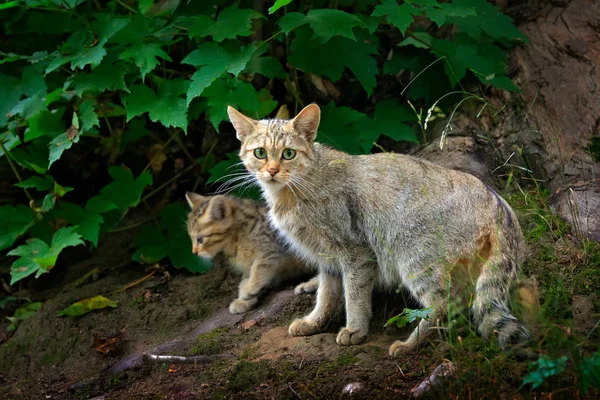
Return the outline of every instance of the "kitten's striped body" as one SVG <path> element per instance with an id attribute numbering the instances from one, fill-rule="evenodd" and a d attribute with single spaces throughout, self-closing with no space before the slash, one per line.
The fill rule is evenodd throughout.
<path id="1" fill-rule="evenodd" d="M 231 303 L 230 308 L 231 313 L 243 313 L 255 307 L 258 302 L 258 297 L 264 290 L 281 282 L 300 278 L 309 273 L 309 269 L 289 252 L 270 226 L 266 216 L 267 209 L 252 200 L 221 196 L 206 197 L 189 192 L 186 196 L 192 209 L 188 219 L 188 231 L 193 244 L 192 252 L 202 257 L 211 258 L 222 252 L 230 265 L 242 275 L 238 298 Z M 296 286 L 295 293 L 316 292 L 317 279 Z"/>

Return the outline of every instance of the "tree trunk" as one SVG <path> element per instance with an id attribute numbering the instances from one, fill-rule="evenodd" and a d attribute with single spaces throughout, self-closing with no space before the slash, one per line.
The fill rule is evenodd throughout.
<path id="1" fill-rule="evenodd" d="M 510 158 L 509 165 L 517 164 L 532 171 L 535 178 L 551 192 L 549 203 L 553 210 L 569 222 L 576 237 L 600 240 L 600 174 L 598 149 L 590 154 L 589 148 L 593 139 L 600 142 L 600 0 L 530 0 L 509 5 L 506 11 L 514 18 L 519 28 L 527 35 L 531 42 L 512 51 L 509 63 L 513 80 L 523 89 L 524 94 L 491 91 L 488 100 L 499 109 L 506 105 L 499 115 L 476 118 L 476 111 L 459 110 L 451 122 L 452 130 L 442 151 L 438 140 L 416 152 L 421 156 L 450 167 L 467 170 L 489 182 L 508 173 L 512 167 L 503 164 Z M 447 120 L 438 122 L 434 129 L 440 133 Z"/>

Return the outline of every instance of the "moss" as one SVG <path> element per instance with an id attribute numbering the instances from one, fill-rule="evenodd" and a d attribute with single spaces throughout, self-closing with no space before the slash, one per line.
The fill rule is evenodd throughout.
<path id="1" fill-rule="evenodd" d="M 334 363 L 336 367 L 342 367 L 353 364 L 354 363 L 360 360 L 354 356 L 354 355 L 350 353 L 346 353 L 341 355 L 336 359 Z"/>
<path id="2" fill-rule="evenodd" d="M 461 341 L 457 347 L 459 350 L 463 350 L 471 356 L 478 353 L 489 359 L 493 359 L 502 353 L 502 351 L 499 347 L 487 340 L 479 336 L 473 334 L 466 337 Z"/>
<path id="3" fill-rule="evenodd" d="M 543 309 L 544 313 L 548 318 L 555 319 L 561 319 L 572 318 L 572 315 L 570 305 L 570 299 L 572 295 L 571 291 L 566 286 L 562 280 L 558 279 L 557 280 L 546 283 L 546 288 L 543 292 Z"/>
<path id="4" fill-rule="evenodd" d="M 266 381 L 270 377 L 271 373 L 268 361 L 264 360 L 254 363 L 244 360 L 240 360 L 235 366 L 233 371 L 230 375 L 226 384 L 227 388 L 232 391 L 237 392 L 250 389 Z"/>
<path id="5" fill-rule="evenodd" d="M 199 335 L 196 340 L 196 344 L 192 350 L 192 355 L 211 355 L 220 353 L 223 349 L 223 342 L 220 337 L 224 332 L 225 330 L 221 328 L 215 329 L 207 333 Z"/>

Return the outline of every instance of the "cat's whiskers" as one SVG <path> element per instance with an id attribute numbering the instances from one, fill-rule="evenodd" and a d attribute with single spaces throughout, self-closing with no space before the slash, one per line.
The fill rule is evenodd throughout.
<path id="1" fill-rule="evenodd" d="M 216 192 L 217 193 L 227 189 L 229 187 L 233 184 L 242 179 L 244 179 L 251 175 L 250 173 L 246 172 L 240 172 L 238 173 L 226 175 L 226 177 L 232 176 L 233 178 L 229 179 L 221 184 L 217 189 Z"/>
<path id="2" fill-rule="evenodd" d="M 316 191 L 310 186 L 308 181 L 300 177 L 294 176 L 290 176 L 290 180 L 299 190 L 306 198 L 311 198 L 316 201 L 318 200 L 318 196 Z"/>
<path id="3" fill-rule="evenodd" d="M 256 178 L 254 176 L 250 175 L 249 175 L 240 183 L 238 183 L 229 188 L 228 189 L 225 193 L 222 194 L 227 195 L 233 191 L 239 188 L 245 187 L 245 189 L 247 189 L 252 186 L 256 184 L 257 184 Z"/>

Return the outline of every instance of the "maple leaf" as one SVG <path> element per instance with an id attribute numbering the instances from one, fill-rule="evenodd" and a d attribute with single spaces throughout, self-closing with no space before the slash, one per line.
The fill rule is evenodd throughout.
<path id="1" fill-rule="evenodd" d="M 252 34 L 251 25 L 252 19 L 262 18 L 261 14 L 251 9 L 239 9 L 237 2 L 220 11 L 215 22 L 212 18 L 204 16 L 193 17 L 189 26 L 188 35 L 192 38 L 199 38 L 211 36 L 215 42 L 221 42 L 226 39 L 234 39 L 238 36 L 248 36 Z"/>
<path id="2" fill-rule="evenodd" d="M 159 81 L 158 93 L 146 86 L 142 85 L 132 85 L 130 94 L 123 99 L 127 113 L 127 122 L 134 117 L 148 112 L 150 119 L 154 122 L 160 122 L 167 127 L 171 126 L 181 128 L 187 133 L 187 107 L 185 99 L 179 97 L 186 92 L 188 88 L 188 82 L 181 79 Z"/>
<path id="3" fill-rule="evenodd" d="M 355 15 L 347 13 L 343 11 L 334 9 L 316 9 L 310 11 L 305 15 L 297 12 L 287 13 L 278 23 L 284 33 L 288 34 L 294 29 L 303 25 L 308 24 L 313 31 L 320 42 L 324 43 L 337 36 L 349 38 L 355 42 L 356 39 L 352 28 L 363 25 L 361 19 Z"/>
<path id="4" fill-rule="evenodd" d="M 198 67 L 202 67 L 191 77 L 192 82 L 187 93 L 187 105 L 189 105 L 193 99 L 203 94 L 204 90 L 225 73 L 230 73 L 236 76 L 243 70 L 250 59 L 255 50 L 255 46 L 242 47 L 232 43 L 221 45 L 214 43 L 205 43 L 196 50 L 189 54 L 181 63 L 188 64 Z"/>
<path id="5" fill-rule="evenodd" d="M 160 44 L 156 43 L 144 44 L 140 43 L 121 53 L 118 59 L 133 59 L 135 63 L 140 69 L 142 80 L 144 82 L 146 74 L 154 70 L 154 68 L 159 64 L 158 57 L 168 61 L 172 61 L 169 55 L 162 49 Z"/>

